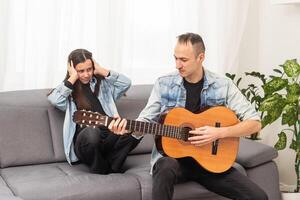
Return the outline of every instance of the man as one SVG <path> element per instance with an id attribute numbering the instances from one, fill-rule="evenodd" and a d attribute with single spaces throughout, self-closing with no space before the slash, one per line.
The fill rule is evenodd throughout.
<path id="1" fill-rule="evenodd" d="M 259 131 L 261 127 L 260 118 L 255 110 L 229 78 L 219 76 L 207 70 L 203 66 L 203 62 L 205 58 L 205 46 L 202 39 L 199 35 L 192 33 L 187 33 L 179 36 L 174 52 L 174 56 L 176 64 L 177 72 L 160 77 L 155 84 L 148 102 L 146 106 L 140 114 L 137 120 L 152 122 L 157 122 L 161 114 L 170 109 L 176 107 L 183 107 L 192 112 L 196 113 L 204 107 L 211 106 L 223 105 L 235 112 L 240 121 L 238 124 L 232 126 L 219 128 L 210 126 L 198 127 L 190 132 L 192 136 L 187 139 L 192 145 L 201 146 L 226 137 L 237 137 L 249 135 Z M 221 173 L 213 173 L 209 172 L 200 166 L 197 162 L 190 158 L 183 158 L 177 159 L 169 157 L 165 157 L 158 152 L 155 144 L 152 151 L 151 166 L 151 173 L 153 177 L 153 185 L 152 194 L 154 200 L 171 200 L 173 195 L 174 185 L 180 181 L 185 180 L 190 180 L 195 181 L 202 185 L 209 190 L 223 196 L 233 199 L 254 199 L 252 200 L 269 199 L 264 191 L 247 177 L 242 174 L 234 168 L 231 168 L 225 172 Z M 126 122 L 122 121 L 118 126 L 118 122 L 110 128 L 116 131 L 114 132 L 124 133 L 124 125 Z"/>

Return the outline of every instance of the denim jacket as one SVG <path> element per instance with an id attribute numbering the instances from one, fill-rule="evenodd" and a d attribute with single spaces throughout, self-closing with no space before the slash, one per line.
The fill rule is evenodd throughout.
<path id="1" fill-rule="evenodd" d="M 249 101 L 244 96 L 236 86 L 229 78 L 220 76 L 204 69 L 204 79 L 203 88 L 199 96 L 201 99 L 201 103 L 200 108 L 204 108 L 208 106 L 213 106 L 222 105 L 227 107 L 236 113 L 236 114 L 240 121 L 249 119 L 256 120 L 260 120 L 259 115 Z M 141 121 L 157 123 L 158 122 L 160 115 L 170 109 L 176 107 L 185 107 L 186 99 L 186 90 L 183 84 L 183 79 L 178 72 L 175 72 L 158 78 L 154 86 L 146 106 L 140 114 L 137 120 Z M 157 150 L 156 146 L 154 145 L 152 150 L 151 163 L 151 172 L 152 174 L 152 169 L 155 163 L 162 155 Z"/>
<path id="2" fill-rule="evenodd" d="M 73 113 L 77 110 L 74 100 L 71 97 L 72 90 L 64 85 L 64 83 L 62 83 L 56 87 L 48 97 L 48 99 L 54 106 L 63 111 L 65 111 L 65 116 L 63 128 L 63 136 L 64 150 L 67 160 L 70 164 L 79 160 L 78 159 L 75 154 L 74 149 L 73 139 L 75 132 L 76 128 L 76 124 L 72 120 Z M 123 95 L 129 88 L 132 82 L 125 76 L 113 71 L 110 71 L 110 76 L 102 80 L 100 85 L 98 98 L 102 106 L 104 111 L 107 115 L 111 117 L 119 113 L 116 108 L 115 101 Z M 93 77 L 90 82 L 90 86 L 93 92 L 94 91 L 97 80 Z"/>

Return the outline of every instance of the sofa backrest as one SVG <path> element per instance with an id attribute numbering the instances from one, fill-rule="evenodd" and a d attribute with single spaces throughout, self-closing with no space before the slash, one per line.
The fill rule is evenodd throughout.
<path id="1" fill-rule="evenodd" d="M 62 130 L 64 117 L 64 113 L 50 105 L 46 96 L 50 89 L 43 89 L 41 90 L 30 90 L 7 92 L 0 93 L 0 167 L 3 168 L 11 166 L 38 164 L 65 161 L 63 147 Z M 129 119 L 135 119 L 146 103 L 150 93 L 152 86 L 148 85 L 131 86 L 126 96 L 123 97 L 117 102 L 120 115 Z M 149 153 L 153 144 L 153 140 L 151 136 L 146 136 L 132 154 Z"/>
<path id="2" fill-rule="evenodd" d="M 62 127 L 62 121 L 65 113 L 59 111 L 49 104 L 46 96 L 49 91 L 47 88 L 43 90 L 31 90 L 7 92 L 0 93 L 0 164 L 1 168 L 11 166 L 46 163 L 66 160 L 63 151 L 62 130 L 58 130 Z"/>
<path id="3" fill-rule="evenodd" d="M 145 106 L 147 102 L 150 95 L 152 89 L 152 85 L 135 85 L 137 86 L 132 86 L 126 94 L 126 96 L 121 98 L 117 103 L 118 110 L 121 117 L 126 117 L 124 118 L 129 119 L 133 120 L 137 118 L 139 114 Z M 147 153 L 151 152 L 153 145 L 154 141 L 152 135 L 145 135 L 143 139 L 142 139 L 140 143 L 130 154 L 138 154 Z"/>

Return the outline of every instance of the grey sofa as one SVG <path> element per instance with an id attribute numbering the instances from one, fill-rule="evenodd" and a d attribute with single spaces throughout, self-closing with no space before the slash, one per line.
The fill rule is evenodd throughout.
<path id="1" fill-rule="evenodd" d="M 46 99 L 47 89 L 35 90 L 4 92 L 0 93 L 0 194 L 0 199 L 52 200 L 56 199 L 65 200 L 75 200 L 79 199 L 90 200 L 150 200 L 152 183 L 149 173 L 150 166 L 149 162 L 153 139 L 150 135 L 145 136 L 137 148 L 133 150 L 124 165 L 125 174 L 98 175 L 89 173 L 87 167 L 82 164 L 69 166 L 64 155 L 62 141 L 62 130 L 64 113 L 51 106 Z M 252 141 L 242 139 L 237 160 L 235 166 L 263 188 L 267 193 L 270 200 L 281 200 L 279 188 L 278 171 L 276 165 L 272 160 L 277 157 L 277 152 L 271 147 Z M 118 102 L 120 114 L 129 119 L 135 119 L 145 105 L 150 93 L 152 86 L 148 85 L 131 86 L 126 96 L 121 98 Z M 199 199 L 226 199 L 206 190 L 194 181 L 176 185 L 174 199 L 188 200 Z"/>

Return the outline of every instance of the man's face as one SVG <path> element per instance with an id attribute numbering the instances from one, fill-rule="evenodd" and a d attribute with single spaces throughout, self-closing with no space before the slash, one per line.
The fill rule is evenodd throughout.
<path id="1" fill-rule="evenodd" d="M 200 54 L 196 56 L 192 45 L 189 41 L 187 44 L 183 43 L 177 43 L 174 50 L 174 56 L 176 64 L 176 67 L 183 78 L 187 78 L 192 77 L 194 73 L 198 70 L 201 70 L 203 59 L 204 61 L 204 53 L 200 53 Z"/>
<path id="2" fill-rule="evenodd" d="M 79 63 L 76 65 L 75 70 L 76 70 L 78 75 L 78 79 L 84 84 L 90 83 L 88 82 L 92 79 L 93 73 L 93 67 L 92 63 L 90 59 L 87 59 L 85 62 Z"/>

